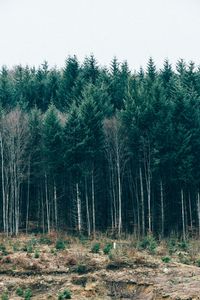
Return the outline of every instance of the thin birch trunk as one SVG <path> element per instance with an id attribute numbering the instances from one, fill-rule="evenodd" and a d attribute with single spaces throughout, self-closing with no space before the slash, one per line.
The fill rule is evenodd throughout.
<path id="1" fill-rule="evenodd" d="M 4 157 L 3 144 L 2 135 L 0 131 L 0 137 L 1 153 L 1 168 L 2 186 L 2 190 L 3 206 L 3 224 L 4 232 L 6 232 L 6 204 L 5 191 L 4 174 Z"/>
<path id="2" fill-rule="evenodd" d="M 55 220 L 55 227 L 57 231 L 58 225 L 58 218 L 57 203 L 57 190 L 56 185 L 54 180 L 54 206 Z"/>
<path id="3" fill-rule="evenodd" d="M 79 185 L 80 184 L 76 183 L 76 197 L 77 207 L 78 223 L 78 229 L 79 233 L 81 232 L 82 228 L 81 212 L 81 202 L 79 189 Z"/>
<path id="4" fill-rule="evenodd" d="M 163 189 L 163 183 L 161 179 L 160 182 L 160 192 L 161 208 L 161 235 L 163 239 L 164 235 L 164 224 L 165 220 L 164 209 L 164 204 Z"/>
<path id="5" fill-rule="evenodd" d="M 141 196 L 141 200 L 142 216 L 142 234 L 144 237 L 145 233 L 145 221 L 144 206 L 144 190 L 143 185 L 142 172 L 141 167 L 139 168 L 140 182 Z"/>
<path id="6" fill-rule="evenodd" d="M 197 199 L 197 210 L 198 224 L 198 230 L 199 232 L 198 233 L 200 238 L 200 194 L 198 190 Z"/>
<path id="7" fill-rule="evenodd" d="M 93 224 L 93 237 L 96 238 L 96 227 L 95 212 L 95 198 L 94 183 L 94 171 L 93 169 L 91 173 L 91 177 L 92 193 L 92 208 Z"/>
<path id="8" fill-rule="evenodd" d="M 190 223 L 191 232 L 193 235 L 193 227 L 192 212 L 191 197 L 190 190 L 189 193 L 188 197 L 189 205 L 189 209 Z"/>
<path id="9" fill-rule="evenodd" d="M 120 166 L 119 157 L 117 154 L 117 170 L 118 186 L 118 207 L 119 211 L 118 212 L 119 215 L 118 220 L 118 233 L 119 237 L 120 237 L 122 229 L 122 208 L 121 191 L 121 173 Z M 118 151 L 117 152 L 118 154 Z"/>
<path id="10" fill-rule="evenodd" d="M 91 234 L 91 230 L 90 217 L 89 207 L 88 194 L 87 179 L 85 175 L 85 191 L 86 207 L 86 212 L 87 222 L 87 226 L 88 236 L 92 235 Z"/>
<path id="11" fill-rule="evenodd" d="M 29 217 L 29 206 L 30 202 L 29 204 L 30 200 L 30 159 L 29 157 L 28 172 L 28 180 L 27 195 L 27 203 L 26 218 L 26 234 L 28 233 L 28 229 Z"/>
<path id="12" fill-rule="evenodd" d="M 50 232 L 50 221 L 49 206 L 48 193 L 47 180 L 47 176 L 45 172 L 45 190 L 46 206 L 47 222 L 47 228 L 49 234 Z"/>
<path id="13" fill-rule="evenodd" d="M 182 226 L 183 238 L 184 242 L 186 238 L 185 223 L 185 219 L 184 206 L 184 198 L 183 189 L 181 189 L 181 204 L 182 218 Z"/>

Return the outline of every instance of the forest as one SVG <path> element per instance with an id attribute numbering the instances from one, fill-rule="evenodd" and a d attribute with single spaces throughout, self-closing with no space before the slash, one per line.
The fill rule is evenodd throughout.
<path id="1" fill-rule="evenodd" d="M 136 71 L 130 69 L 127 62 L 119 62 L 115 57 L 107 67 L 101 66 L 92 54 L 80 63 L 76 56 L 68 56 L 63 68 L 49 67 L 46 61 L 37 68 L 19 65 L 11 68 L 3 66 L 0 73 L 0 230 L 8 235 L 17 235 L 21 232 L 49 232 L 55 230 L 91 236 L 95 237 L 98 232 L 108 233 L 119 237 L 123 234 L 134 234 L 137 238 L 150 233 L 162 238 L 174 234 L 184 239 L 191 236 L 200 236 L 200 68 L 192 62 L 187 63 L 181 58 L 173 69 L 167 59 L 160 70 L 155 63 L 151 57 L 146 67 Z"/>

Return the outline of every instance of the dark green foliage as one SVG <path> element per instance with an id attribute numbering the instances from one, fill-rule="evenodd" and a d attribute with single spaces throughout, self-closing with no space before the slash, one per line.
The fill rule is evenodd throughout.
<path id="1" fill-rule="evenodd" d="M 44 236 L 40 238 L 38 242 L 41 244 L 47 245 L 51 245 L 52 243 L 51 239 L 47 237 Z"/>
<path id="2" fill-rule="evenodd" d="M 169 263 L 171 259 L 169 256 L 164 256 L 163 258 L 162 256 L 162 261 L 165 263 Z"/>
<path id="3" fill-rule="evenodd" d="M 16 295 L 20 297 L 22 297 L 24 294 L 24 292 L 22 288 L 18 287 L 16 290 Z"/>
<path id="4" fill-rule="evenodd" d="M 6 245 L 0 244 L 0 251 L 2 255 L 6 256 L 8 253 L 5 246 Z"/>
<path id="5" fill-rule="evenodd" d="M 63 229 L 79 235 L 95 235 L 97 231 L 111 230 L 114 237 L 118 231 L 120 208 L 122 219 L 122 231 L 144 237 L 149 232 L 161 237 L 173 235 L 185 239 L 191 235 L 198 234 L 200 205 L 198 196 L 200 185 L 200 71 L 192 61 L 188 64 L 183 60 L 178 60 L 175 71 L 167 59 L 161 69 L 157 69 L 152 57 L 145 68 L 140 68 L 139 73 L 130 70 L 127 62 L 120 63 L 117 58 L 113 59 L 109 69 L 99 66 L 94 56 L 90 55 L 80 64 L 75 56 L 68 57 L 63 69 L 50 68 L 45 61 L 38 69 L 20 65 L 10 69 L 2 67 L 0 74 L 0 123 L 2 139 L 0 146 L 1 177 L 0 182 L 0 228 L 6 233 L 14 234 L 16 226 L 29 232 L 48 233 Z M 14 187 L 13 176 L 9 176 L 11 158 L 15 158 L 16 170 L 21 169 L 18 178 L 20 183 L 19 192 Z M 54 239 L 44 236 L 25 245 L 24 250 L 34 254 L 36 243 L 51 244 Z M 168 245 L 169 253 L 188 249 L 187 242 L 170 241 Z M 156 250 L 156 242 L 151 235 L 142 241 L 140 247 L 152 252 Z M 15 124 L 15 118 L 11 120 L 11 112 L 18 111 L 27 122 L 22 131 L 18 130 L 23 123 Z M 19 211 L 11 218 L 7 218 L 7 209 L 15 206 L 14 196 L 19 195 Z M 111 246 L 105 245 L 104 253 L 109 254 Z M 6 249 L 0 246 L 1 255 L 7 255 Z M 65 245 L 61 243 L 56 247 L 59 251 Z M 21 135 L 25 146 L 19 143 Z M 113 119 L 118 121 L 116 128 Z M 6 224 L 12 221 L 13 226 Z M 9 140 L 13 133 L 14 138 Z"/>
<path id="6" fill-rule="evenodd" d="M 100 249 L 100 243 L 96 243 L 92 245 L 91 252 L 94 253 L 99 253 Z"/>
<path id="7" fill-rule="evenodd" d="M 76 271 L 78 274 L 82 274 L 87 273 L 87 269 L 88 270 L 86 265 L 84 264 L 79 264 L 76 269 Z"/>
<path id="8" fill-rule="evenodd" d="M 63 290 L 65 291 L 59 293 L 58 298 L 58 300 L 67 299 L 71 299 L 71 292 L 70 291 L 66 289 L 67 290 Z"/>
<path id="9" fill-rule="evenodd" d="M 24 299 L 26 300 L 30 300 L 32 297 L 32 292 L 30 288 L 29 288 L 25 290 L 24 293 Z"/>
<path id="10" fill-rule="evenodd" d="M 152 235 L 148 235 L 142 239 L 139 243 L 138 245 L 139 249 L 145 249 L 149 251 L 149 252 L 153 254 L 154 253 L 155 253 L 157 247 L 157 243 L 155 239 Z"/>
<path id="11" fill-rule="evenodd" d="M 4 292 L 1 296 L 1 300 L 9 300 L 9 297 L 7 292 Z"/>
<path id="12" fill-rule="evenodd" d="M 55 246 L 57 250 L 64 250 L 66 247 L 65 242 L 62 240 L 58 240 L 57 239 L 56 244 Z"/>
<path id="13" fill-rule="evenodd" d="M 103 254 L 109 255 L 111 250 L 112 250 L 113 246 L 111 243 L 107 243 L 104 247 L 103 252 L 105 253 Z"/>

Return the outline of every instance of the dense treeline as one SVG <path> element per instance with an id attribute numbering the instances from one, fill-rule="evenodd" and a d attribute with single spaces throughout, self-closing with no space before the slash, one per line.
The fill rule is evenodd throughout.
<path id="1" fill-rule="evenodd" d="M 50 68 L 46 62 L 37 69 L 28 67 L 17 66 L 12 69 L 2 68 L 0 75 L 0 93 L 1 117 L 0 124 L 1 190 L 0 199 L 1 229 L 8 234 L 18 234 L 19 230 L 37 230 L 46 232 L 52 230 L 66 230 L 95 236 L 96 231 L 109 231 L 118 235 L 125 231 L 139 236 L 151 232 L 163 237 L 172 233 L 179 234 L 185 239 L 188 234 L 200 235 L 200 80 L 200 70 L 192 62 L 187 66 L 183 60 L 177 62 L 176 70 L 172 69 L 170 63 L 166 60 L 161 70 L 157 70 L 151 57 L 145 70 L 141 69 L 137 72 L 130 72 L 127 62 L 119 63 L 115 58 L 108 69 L 99 66 L 94 57 L 90 55 L 81 65 L 75 57 L 68 57 L 64 69 Z"/>

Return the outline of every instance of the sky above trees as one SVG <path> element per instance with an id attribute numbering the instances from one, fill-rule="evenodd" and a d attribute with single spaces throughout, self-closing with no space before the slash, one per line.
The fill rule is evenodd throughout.
<path id="1" fill-rule="evenodd" d="M 193 60 L 199 66 L 200 44 L 198 40 L 200 27 L 199 11 L 200 5 L 199 0 L 82 0 L 0 0 L 0 34 L 1 38 L 0 59 L 0 65 L 12 66 L 18 64 L 40 65 L 46 59 L 51 66 L 63 66 L 67 55 L 77 55 L 80 60 L 93 53 L 101 64 L 107 65 L 115 55 L 121 61 L 127 59 L 131 68 L 139 70 L 140 65 L 145 66 L 151 55 L 159 68 L 166 57 L 173 65 L 179 58 L 183 58 L 187 61 Z"/>

